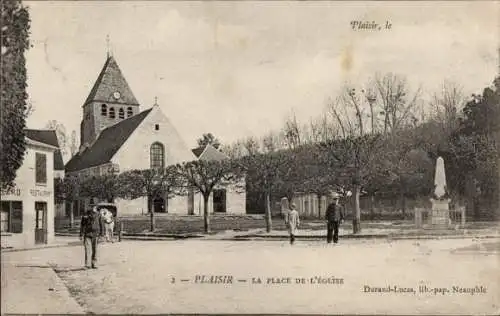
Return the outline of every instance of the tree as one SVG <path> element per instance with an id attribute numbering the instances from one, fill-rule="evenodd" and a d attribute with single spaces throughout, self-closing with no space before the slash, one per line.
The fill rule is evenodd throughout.
<path id="1" fill-rule="evenodd" d="M 457 166 L 456 172 L 464 176 L 461 182 L 467 197 L 467 211 L 474 214 L 476 218 L 480 217 L 478 204 L 481 200 L 489 204 L 485 207 L 488 211 L 491 218 L 500 216 L 492 210 L 498 209 L 500 186 L 498 177 L 490 176 L 498 174 L 499 163 L 498 158 L 499 154 L 500 134 L 500 76 L 494 80 L 493 86 L 484 89 L 482 95 L 473 95 L 470 101 L 462 108 L 463 116 L 460 120 L 459 127 L 450 139 L 450 150 L 453 164 Z"/>
<path id="2" fill-rule="evenodd" d="M 208 145 L 212 145 L 214 148 L 218 149 L 220 146 L 221 145 L 218 139 L 211 133 L 206 133 L 202 135 L 202 137 L 197 140 L 198 146 L 201 147 Z"/>
<path id="3" fill-rule="evenodd" d="M 27 85 L 26 78 L 25 52 L 29 47 L 29 35 L 30 21 L 28 9 L 22 5 L 20 1 L 1 1 L 1 62 L 0 60 L 2 94 L 0 100 L 1 104 L 0 109 L 1 134 L 0 157 L 0 174 L 1 188 L 5 189 L 13 186 L 16 176 L 16 171 L 22 164 L 25 151 L 25 138 L 24 130 L 26 123 L 28 96 L 26 90 Z"/>
<path id="4" fill-rule="evenodd" d="M 311 144 L 314 143 L 326 142 L 336 137 L 338 132 L 335 125 L 330 122 L 329 118 L 327 113 L 322 113 L 321 115 L 313 119 L 313 118 L 310 119 L 308 124 L 303 126 L 303 142 Z"/>
<path id="5" fill-rule="evenodd" d="M 370 104 L 372 121 L 376 117 L 375 112 L 373 107 L 377 102 L 379 113 L 382 117 L 384 134 L 404 127 L 416 120 L 415 110 L 420 100 L 421 89 L 419 88 L 414 94 L 410 96 L 409 88 L 405 77 L 392 73 L 388 73 L 383 75 L 377 74 L 371 88 L 367 92 L 361 91 L 365 93 Z"/>
<path id="6" fill-rule="evenodd" d="M 364 91 L 357 92 L 355 88 L 346 86 L 339 97 L 328 105 L 329 110 L 335 118 L 342 136 L 326 143 L 327 150 L 329 159 L 337 163 L 340 167 L 337 174 L 337 178 L 342 179 L 349 178 L 351 183 L 344 183 L 347 187 L 351 187 L 354 194 L 354 203 L 355 213 L 353 219 L 353 232 L 357 233 L 361 231 L 361 218 L 360 199 L 361 189 L 369 183 L 370 179 L 375 178 L 380 171 L 376 162 L 382 160 L 383 151 L 381 151 L 384 141 L 380 134 L 375 133 L 366 128 L 366 118 L 367 106 L 370 106 Z"/>
<path id="7" fill-rule="evenodd" d="M 210 229 L 210 223 L 208 209 L 209 198 L 215 187 L 222 185 L 226 185 L 237 181 L 240 174 L 237 168 L 235 168 L 231 160 L 227 159 L 223 160 L 217 160 L 209 161 L 199 160 L 176 165 L 177 174 L 183 179 L 186 186 L 195 188 L 202 194 L 204 203 L 204 229 L 205 233 L 209 233 Z"/>
<path id="8" fill-rule="evenodd" d="M 71 134 L 69 145 L 70 155 L 70 157 L 72 157 L 77 153 L 78 149 L 78 140 L 77 135 L 75 130 L 73 130 Z"/>
<path id="9" fill-rule="evenodd" d="M 293 113 L 285 120 L 284 129 L 283 127 L 284 140 L 286 144 L 289 149 L 293 149 L 299 147 L 302 143 L 302 132 L 299 126 L 295 113 Z"/>
<path id="10" fill-rule="evenodd" d="M 78 177 L 69 175 L 62 179 L 56 178 L 54 183 L 55 187 L 54 189 L 56 202 L 62 202 L 66 204 L 65 202 L 69 202 L 71 203 L 69 215 L 70 217 L 70 227 L 73 227 L 74 220 L 73 203 L 79 199 L 80 193 L 80 180 Z"/>
<path id="11" fill-rule="evenodd" d="M 294 180 L 294 187 L 304 192 L 316 194 L 318 201 L 318 208 L 319 216 L 321 216 L 321 201 L 322 197 L 326 196 L 331 192 L 337 190 L 341 185 L 338 176 L 335 174 L 339 167 L 333 160 L 329 159 L 326 149 L 324 146 L 325 142 L 320 142 L 311 144 L 304 145 L 296 152 L 295 157 L 294 167 L 301 172 L 292 172 L 292 177 L 297 177 Z M 288 182 L 289 177 L 286 177 Z"/>
<path id="12" fill-rule="evenodd" d="M 262 140 L 260 147 L 254 138 L 247 141 L 248 154 L 239 161 L 246 171 L 248 188 L 255 191 L 263 194 L 265 199 L 265 209 L 266 229 L 269 233 L 272 229 L 271 198 L 272 193 L 282 191 L 282 193 L 287 193 L 289 198 L 291 198 L 290 194 L 293 189 L 293 185 L 289 185 L 284 189 L 285 180 L 286 176 L 289 176 L 293 162 L 293 157 L 290 153 L 283 149 L 283 143 L 279 134 L 269 133 Z"/>
<path id="13" fill-rule="evenodd" d="M 260 149 L 260 146 L 259 141 L 257 138 L 253 137 L 248 137 L 243 142 L 242 141 L 245 152 L 246 153 L 242 156 L 247 155 L 251 155 L 259 153 Z"/>
<path id="14" fill-rule="evenodd" d="M 434 172 L 434 165 L 425 150 L 421 148 L 415 128 L 409 128 L 404 130 L 395 131 L 390 135 L 387 136 L 384 149 L 384 161 L 381 161 L 383 174 L 378 178 L 386 182 L 382 185 L 393 194 L 399 194 L 403 216 L 405 216 L 406 206 L 406 197 L 411 196 L 428 195 L 432 192 Z"/>
<path id="15" fill-rule="evenodd" d="M 32 102 L 29 98 L 29 96 L 28 95 L 28 100 L 27 100 L 25 112 L 24 112 L 26 117 L 29 117 L 35 110 Z"/>
<path id="16" fill-rule="evenodd" d="M 221 151 L 225 154 L 230 158 L 234 160 L 235 159 L 239 159 L 245 155 L 246 151 L 246 149 L 245 142 L 241 140 L 238 140 L 232 144 L 222 146 Z"/>
<path id="17" fill-rule="evenodd" d="M 119 175 L 119 182 L 122 188 L 121 192 L 121 196 L 125 198 L 132 199 L 140 197 L 148 197 L 149 201 L 153 201 L 157 198 L 166 198 L 167 200 L 177 194 L 181 193 L 182 186 L 179 175 L 175 166 L 170 166 L 164 169 L 153 169 L 135 170 L 127 171 Z M 148 210 L 150 217 L 150 230 L 154 232 L 155 226 L 155 218 L 152 203 L 148 203 Z"/>
<path id="18" fill-rule="evenodd" d="M 459 120 L 459 110 L 461 110 L 466 101 L 465 97 L 460 86 L 452 81 L 445 81 L 442 86 L 439 92 L 434 94 L 430 104 L 433 110 L 433 114 L 432 118 L 439 123 L 442 128 L 442 131 L 447 138 L 458 128 Z"/>
<path id="19" fill-rule="evenodd" d="M 61 123 L 56 120 L 49 120 L 46 125 L 46 129 L 54 130 L 56 133 L 57 138 L 60 150 L 63 157 L 67 157 L 69 153 L 68 146 L 69 148 L 69 141 L 65 126 Z"/>
<path id="20" fill-rule="evenodd" d="M 283 153 L 273 152 L 268 153 L 258 153 L 247 156 L 242 159 L 242 163 L 248 171 L 248 176 L 247 183 L 249 183 L 249 188 L 264 194 L 265 200 L 265 209 L 266 229 L 268 233 L 272 230 L 272 224 L 271 203 L 270 198 L 272 193 L 277 186 L 280 178 L 280 169 L 286 157 Z"/>
<path id="21" fill-rule="evenodd" d="M 115 198 L 119 197 L 123 195 L 123 188 L 120 184 L 118 180 L 118 175 L 115 173 L 102 174 L 104 175 L 84 177 L 80 178 L 81 184 L 81 190 L 80 192 L 83 197 L 94 198 L 99 200 L 103 200 L 109 203 L 114 203 Z"/>

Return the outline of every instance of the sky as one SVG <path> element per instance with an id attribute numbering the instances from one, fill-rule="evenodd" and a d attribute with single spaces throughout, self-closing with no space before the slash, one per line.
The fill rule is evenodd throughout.
<path id="1" fill-rule="evenodd" d="M 271 130 L 281 128 L 285 118 L 293 112 L 299 120 L 305 122 L 323 111 L 328 97 L 335 97 L 345 82 L 363 84 L 377 73 L 392 72 L 406 77 L 411 88 L 422 87 L 424 99 L 437 91 L 445 80 L 450 80 L 462 86 L 465 94 L 479 93 L 492 82 L 499 70 L 500 6 L 498 1 L 388 2 L 285 2 L 192 2 L 143 1 L 43 2 L 24 2 L 30 7 L 32 48 L 26 53 L 28 73 L 28 91 L 34 110 L 27 122 L 29 128 L 43 128 L 49 120 L 56 120 L 64 124 L 69 134 L 73 129 L 79 132 L 83 104 L 104 64 L 108 48 L 106 38 L 109 34 L 109 47 L 143 110 L 152 106 L 156 96 L 162 110 L 170 119 L 188 145 L 195 147 L 197 137 L 211 131 L 224 145 L 248 136 L 261 136 Z M 392 28 L 377 30 L 352 30 L 351 21 L 374 22 L 384 26 L 388 20 Z"/>

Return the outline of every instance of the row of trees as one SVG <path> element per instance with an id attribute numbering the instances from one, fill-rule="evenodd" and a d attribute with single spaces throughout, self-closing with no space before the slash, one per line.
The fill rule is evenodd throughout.
<path id="1" fill-rule="evenodd" d="M 247 175 L 249 187 L 262 193 L 269 209 L 269 194 L 292 197 L 295 191 L 315 193 L 320 197 L 332 190 L 353 192 L 354 211 L 353 227 L 354 233 L 360 231 L 360 195 L 364 194 L 381 199 L 399 197 L 404 211 L 406 197 L 431 196 L 433 188 L 433 178 L 435 159 L 439 156 L 444 156 L 448 178 L 448 194 L 457 199 L 465 197 L 468 214 L 477 218 L 498 216 L 499 201 L 498 150 L 500 113 L 499 91 L 499 78 L 480 95 L 474 95 L 468 100 L 458 85 L 446 82 L 428 105 L 423 103 L 420 88 L 412 93 L 404 78 L 393 74 L 378 75 L 364 87 L 345 86 L 338 97 L 330 100 L 323 114 L 301 125 L 293 114 L 285 121 L 281 130 L 270 134 L 260 139 L 253 138 L 243 139 L 223 149 L 234 158 L 253 157 L 254 164 L 249 164 Z M 481 215 L 481 201 L 485 210 Z"/>
<path id="2" fill-rule="evenodd" d="M 429 194 L 432 189 L 432 175 L 434 160 L 438 155 L 444 156 L 446 162 L 449 194 L 467 196 L 467 209 L 479 218 L 481 204 L 491 211 L 497 210 L 499 202 L 498 152 L 500 112 L 500 78 L 495 79 L 493 86 L 485 89 L 481 94 L 466 98 L 457 85 L 446 83 L 429 104 L 422 104 L 420 88 L 412 92 L 404 78 L 395 74 L 376 75 L 372 81 L 362 87 L 347 85 L 336 98 L 330 99 L 323 114 L 304 125 L 299 124 L 294 114 L 285 121 L 282 130 L 259 139 L 252 138 L 241 140 L 229 146 L 221 146 L 233 159 L 220 162 L 193 162 L 160 171 L 132 171 L 119 175 L 109 175 L 83 180 L 69 177 L 57 184 L 59 198 L 71 200 L 81 196 L 96 197 L 111 200 L 122 195 L 128 197 L 160 194 L 165 188 L 162 183 L 175 182 L 165 174 L 172 174 L 184 184 L 171 187 L 196 187 L 206 200 L 215 186 L 225 181 L 233 182 L 246 173 L 248 189 L 262 192 L 266 201 L 267 228 L 271 230 L 270 198 L 273 194 L 293 197 L 293 192 L 302 191 L 323 195 L 332 190 L 351 190 L 354 194 L 355 214 L 353 226 L 356 233 L 360 228 L 360 195 L 382 196 L 398 194 L 403 198 L 412 194 Z M 1 5 L 2 34 L 1 53 L 1 134 L 0 176 L 2 189 L 12 185 L 24 154 L 24 132 L 26 118 L 32 110 L 26 91 L 26 71 L 24 53 L 29 47 L 29 13 L 20 1 L 4 1 Z M 76 132 L 68 142 L 62 127 L 53 122 L 49 122 L 50 127 L 56 129 L 64 151 L 68 148 L 71 153 L 76 152 Z M 217 149 L 221 145 L 213 135 L 205 134 L 198 144 L 213 143 Z M 209 230 L 209 221 L 205 202 L 205 230 Z M 432 112 L 423 111 L 425 105 L 432 107 Z"/>
<path id="3" fill-rule="evenodd" d="M 131 198 L 147 196 L 184 194 L 187 187 L 194 187 L 203 195 L 205 202 L 204 218 L 205 230 L 209 231 L 209 219 L 207 205 L 208 197 L 215 186 L 230 183 L 236 183 L 245 176 L 247 190 L 261 193 L 264 198 L 267 230 L 272 230 L 271 205 L 271 196 L 286 196 L 292 200 L 296 192 L 316 193 L 319 199 L 332 191 L 353 193 L 354 206 L 353 231 L 359 233 L 361 216 L 360 197 L 363 193 L 373 198 L 400 197 L 404 207 L 405 197 L 430 196 L 433 189 L 434 161 L 439 156 L 443 156 L 446 162 L 449 194 L 455 197 L 465 195 L 468 199 L 467 206 L 473 214 L 479 197 L 490 202 L 489 209 L 494 216 L 498 206 L 498 177 L 490 177 L 498 174 L 499 96 L 498 80 L 480 96 L 475 96 L 463 106 L 465 99 L 456 85 L 448 83 L 443 86 L 442 93 L 434 96 L 432 103 L 433 111 L 417 116 L 419 99 L 414 93 L 410 98 L 405 80 L 390 74 L 377 79 L 377 93 L 368 90 L 346 87 L 340 97 L 328 104 L 324 115 L 306 125 L 300 125 L 294 115 L 287 119 L 281 131 L 268 134 L 260 139 L 251 137 L 220 148 L 232 159 L 212 162 L 197 161 L 170 167 L 160 172 L 151 170 L 131 171 L 118 175 L 111 175 L 89 180 L 95 190 L 83 189 L 79 195 L 111 200 L 116 197 Z M 213 135 L 207 134 L 198 141 L 200 145 L 220 143 Z M 473 189 L 467 189 L 472 183 Z M 112 179 L 113 185 L 107 182 Z"/>
<path id="4" fill-rule="evenodd" d="M 116 198 L 135 199 L 146 196 L 152 200 L 156 198 L 171 198 L 176 195 L 186 195 L 189 189 L 194 189 L 203 196 L 204 204 L 204 226 L 205 232 L 209 232 L 209 222 L 208 205 L 209 197 L 216 186 L 234 182 L 242 177 L 241 169 L 235 168 L 231 160 L 207 161 L 199 160 L 171 166 L 164 169 L 131 170 L 118 174 L 112 173 L 95 176 L 67 176 L 63 179 L 58 179 L 55 184 L 56 202 L 73 202 L 83 198 L 94 198 L 102 201 L 113 202 Z M 154 230 L 155 224 L 154 212 L 151 204 L 148 203 L 152 231 Z"/>

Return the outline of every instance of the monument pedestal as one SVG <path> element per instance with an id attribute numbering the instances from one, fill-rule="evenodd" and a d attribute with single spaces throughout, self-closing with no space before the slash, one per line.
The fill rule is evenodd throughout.
<path id="1" fill-rule="evenodd" d="M 431 199 L 432 207 L 430 218 L 430 222 L 432 226 L 447 227 L 452 224 L 451 223 L 449 205 L 450 201 L 449 199 L 443 200 L 437 200 Z"/>

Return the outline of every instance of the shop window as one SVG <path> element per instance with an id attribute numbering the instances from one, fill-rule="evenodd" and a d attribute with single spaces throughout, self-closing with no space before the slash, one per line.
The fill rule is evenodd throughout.
<path id="1" fill-rule="evenodd" d="M 125 116 L 123 108 L 120 108 L 118 114 L 119 112 L 119 119 L 124 119 Z"/>
<path id="2" fill-rule="evenodd" d="M 36 153 L 35 156 L 35 183 L 38 184 L 46 184 L 47 182 L 47 162 L 46 155 L 41 153 Z"/>
<path id="3" fill-rule="evenodd" d="M 22 233 L 23 227 L 23 221 L 22 223 L 23 213 L 22 202 L 18 201 L 1 201 L 1 213 L 0 224 L 1 232 Z"/>
<path id="4" fill-rule="evenodd" d="M 112 106 L 109 110 L 109 118 L 114 119 L 115 119 L 115 110 Z"/>

